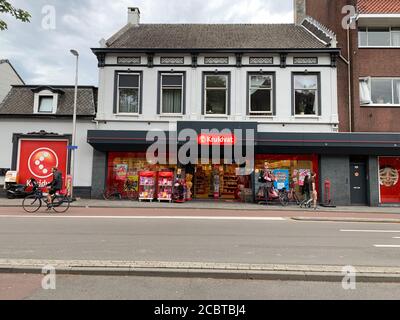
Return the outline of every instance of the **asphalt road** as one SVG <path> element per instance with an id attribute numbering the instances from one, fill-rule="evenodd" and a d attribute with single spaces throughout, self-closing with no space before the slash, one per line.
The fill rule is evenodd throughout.
<path id="1" fill-rule="evenodd" d="M 245 280 L 225 280 L 166 278 L 131 277 L 67 276 L 56 276 L 56 290 L 43 290 L 41 286 L 41 275 L 0 275 L 0 299 L 27 300 L 116 300 L 218 300 L 304 300 L 355 300 L 360 299 L 365 300 L 400 300 L 400 285 L 396 284 L 362 283 L 356 284 L 356 290 L 344 290 L 340 283 L 308 282 L 257 281 Z"/>
<path id="2" fill-rule="evenodd" d="M 400 266 L 400 260 L 400 232 L 400 224 L 296 222 L 291 220 L 253 220 L 230 220 L 150 219 L 93 217 L 89 218 L 71 217 L 67 218 L 59 217 L 42 218 L 38 217 L 0 217 L 0 259 L 11 259 L 96 260 L 137 260 L 193 262 L 305 264 L 330 265 L 383 266 Z"/>

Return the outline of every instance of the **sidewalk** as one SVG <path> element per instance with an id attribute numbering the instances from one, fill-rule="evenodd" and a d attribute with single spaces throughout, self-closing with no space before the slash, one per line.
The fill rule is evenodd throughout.
<path id="1" fill-rule="evenodd" d="M 71 205 L 74 207 L 83 208 L 130 208 L 153 209 L 193 209 L 216 210 L 258 211 L 267 211 L 269 210 L 287 212 L 288 211 L 295 212 L 314 211 L 311 209 L 303 209 L 293 204 L 283 208 L 280 204 L 272 204 L 268 206 L 249 203 L 241 203 L 233 201 L 196 201 L 196 200 L 180 204 L 176 203 L 160 202 L 115 201 L 95 200 L 85 199 L 79 199 Z M 378 207 L 356 206 L 340 206 L 335 208 L 318 207 L 318 212 L 357 213 L 391 214 L 397 214 L 400 220 L 400 206 L 396 207 Z M 20 207 L 22 204 L 22 199 L 8 200 L 10 199 L 0 198 L 0 207 Z"/>
<path id="2" fill-rule="evenodd" d="M 400 223 L 400 207 L 343 207 L 329 208 L 319 207 L 317 211 L 310 209 L 302 209 L 295 205 L 290 205 L 286 207 L 276 204 L 270 206 L 232 202 L 194 201 L 181 204 L 171 203 L 120 201 L 112 201 L 80 199 L 72 204 L 72 209 L 63 215 L 58 215 L 53 217 L 61 217 L 65 215 L 69 217 L 94 217 L 98 216 L 103 217 L 109 216 L 114 217 L 170 217 L 182 218 L 187 217 L 191 218 L 196 217 L 202 218 L 211 217 L 223 218 L 232 217 L 236 219 L 244 218 L 276 218 L 291 219 L 295 221 L 318 222 L 361 222 L 384 223 Z M 26 217 L 28 214 L 21 209 L 22 199 L 11 200 L 0 198 L 0 212 L 1 216 L 9 216 L 7 215 Z M 32 216 L 40 216 L 43 212 L 43 210 Z"/>

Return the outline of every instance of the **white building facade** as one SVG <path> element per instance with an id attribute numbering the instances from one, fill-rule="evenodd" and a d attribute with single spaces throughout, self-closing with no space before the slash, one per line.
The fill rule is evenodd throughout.
<path id="1" fill-rule="evenodd" d="M 0 125 L 2 136 L 0 140 L 0 169 L 4 173 L 9 170 L 18 171 L 18 183 L 25 184 L 29 178 L 33 177 L 43 185 L 51 181 L 51 167 L 57 166 L 63 174 L 65 185 L 71 170 L 71 152 L 68 148 L 72 142 L 72 120 L 74 96 L 74 86 L 37 86 L 22 85 L 13 87 L 0 106 Z M 77 136 L 76 167 L 74 181 L 76 196 L 90 197 L 92 174 L 93 150 L 87 143 L 87 131 L 95 128 L 94 122 L 97 97 L 97 87 L 79 86 L 78 91 L 77 116 Z M 33 161 L 37 156 L 38 160 Z"/>
<path id="2" fill-rule="evenodd" d="M 291 182 L 296 181 L 295 188 L 300 189 L 306 175 L 314 171 L 319 173 L 319 150 L 312 144 L 323 135 L 335 135 L 338 130 L 337 74 L 336 65 L 339 50 L 333 33 L 311 20 L 304 25 L 188 24 L 141 24 L 139 8 L 128 8 L 128 24 L 107 41 L 101 41 L 101 47 L 92 50 L 99 60 L 99 87 L 96 129 L 88 132 L 88 141 L 94 149 L 92 197 L 100 197 L 105 189 L 120 185 L 129 180 L 137 181 L 137 192 L 142 195 L 141 182 L 146 180 L 146 176 L 166 171 L 189 182 L 190 196 L 196 199 L 238 199 L 243 192 L 252 194 L 253 200 L 257 200 L 259 185 L 258 176 L 266 161 L 270 162 L 272 168 L 286 177 L 282 183 L 288 188 Z M 254 158 L 252 170 L 239 170 L 244 165 L 231 161 L 227 166 L 226 161 L 232 155 L 222 154 L 220 164 L 198 162 L 189 164 L 152 162 L 145 156 L 151 144 L 146 138 L 149 131 L 162 131 L 167 136 L 178 136 L 185 129 L 194 129 L 200 138 L 204 130 L 225 130 L 250 129 L 254 131 Z M 169 141 L 165 152 L 170 155 L 174 151 Z M 155 185 L 155 199 L 160 192 Z M 246 143 L 246 137 L 242 137 L 242 142 Z"/>

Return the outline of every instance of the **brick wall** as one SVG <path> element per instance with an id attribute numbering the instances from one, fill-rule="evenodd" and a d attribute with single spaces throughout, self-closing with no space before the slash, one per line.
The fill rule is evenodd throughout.
<path id="1" fill-rule="evenodd" d="M 400 49 L 372 49 L 358 49 L 357 52 L 356 59 L 359 77 L 365 77 L 369 76 L 376 77 L 400 77 Z M 365 132 L 400 132 L 400 125 L 399 121 L 400 117 L 400 108 L 396 107 L 388 108 L 383 106 L 381 107 L 364 107 L 359 104 L 358 100 L 356 100 L 355 117 L 356 117 L 355 128 L 356 131 Z"/>
<path id="2" fill-rule="evenodd" d="M 352 129 L 356 132 L 400 132 L 400 125 L 398 120 L 400 117 L 400 108 L 387 108 L 383 107 L 377 108 L 365 107 L 361 107 L 359 101 L 359 77 L 370 76 L 383 77 L 387 76 L 394 77 L 400 77 L 400 49 L 358 49 L 358 35 L 356 30 L 350 31 L 350 48 L 352 63 L 352 67 L 351 72 L 352 76 L 352 112 L 353 118 Z M 344 5 L 356 5 L 357 0 L 306 0 L 306 14 L 316 19 L 336 33 L 338 42 L 338 47 L 342 48 L 342 55 L 347 59 L 347 31 L 342 28 L 342 20 L 344 16 L 341 12 Z M 339 61 L 338 66 L 338 83 L 339 130 L 343 132 L 349 131 L 348 79 L 347 72 L 347 66 L 343 61 Z"/>
<path id="3" fill-rule="evenodd" d="M 342 20 L 344 16 L 341 12 L 343 7 L 347 5 L 354 5 L 355 0 L 306 0 L 306 14 L 314 18 L 333 31 L 337 36 L 338 45 L 336 45 L 342 49 L 342 56 L 347 59 L 347 32 L 342 27 Z M 343 60 L 339 59 L 338 64 L 338 108 L 340 124 L 339 125 L 339 131 L 343 132 L 347 132 L 350 130 L 349 125 L 349 115 L 348 80 L 348 69 L 347 65 Z"/>

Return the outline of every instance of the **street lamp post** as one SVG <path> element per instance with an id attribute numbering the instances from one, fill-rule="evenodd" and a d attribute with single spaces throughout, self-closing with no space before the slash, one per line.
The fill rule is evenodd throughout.
<path id="1" fill-rule="evenodd" d="M 76 138 L 76 127 L 77 105 L 78 83 L 78 73 L 79 59 L 79 55 L 78 51 L 74 50 L 70 50 L 71 54 L 73 54 L 76 58 L 76 64 L 75 85 L 74 103 L 73 114 L 73 125 L 72 138 L 71 159 L 71 186 L 70 195 L 71 199 L 74 199 L 74 186 L 75 170 L 75 166 Z"/>

